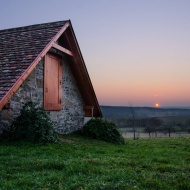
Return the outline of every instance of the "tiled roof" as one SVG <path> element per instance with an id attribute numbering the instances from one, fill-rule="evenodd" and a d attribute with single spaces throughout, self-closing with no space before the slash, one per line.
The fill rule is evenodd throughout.
<path id="1" fill-rule="evenodd" d="M 42 58 L 52 47 L 56 49 L 56 46 L 61 51 L 69 55 L 73 56 L 73 59 L 69 59 L 72 63 L 71 68 L 84 101 L 84 106 L 93 106 L 94 108 L 93 115 L 97 117 L 102 115 L 93 87 L 84 62 L 80 49 L 71 24 L 70 20 L 65 21 L 61 21 L 49 23 L 34 25 L 23 27 L 15 28 L 4 30 L 0 30 L 0 111 L 19 87 L 22 83 L 32 71 Z M 60 42 L 65 47 L 58 46 L 55 42 L 60 38 Z M 70 51 L 72 55 L 68 53 Z"/>
<path id="2" fill-rule="evenodd" d="M 4 30 L 0 30 L 0 101 L 7 93 L 10 89 L 16 82 L 23 73 L 30 65 L 35 59 L 42 51 L 51 40 L 59 31 L 64 25 L 67 21 L 61 21 L 55 22 L 45 24 L 41 24 L 23 27 L 15 28 Z"/>

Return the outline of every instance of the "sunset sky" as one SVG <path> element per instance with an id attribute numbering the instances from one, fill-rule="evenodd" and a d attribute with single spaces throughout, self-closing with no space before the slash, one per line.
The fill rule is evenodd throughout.
<path id="1" fill-rule="evenodd" d="M 0 30 L 3 29 L 43 23 L 70 19 L 72 23 L 78 42 L 97 96 L 98 100 L 101 105 L 116 105 L 127 106 L 132 103 L 135 106 L 155 106 L 156 102 L 162 106 L 190 106 L 190 0 L 69 0 L 0 0 Z"/>

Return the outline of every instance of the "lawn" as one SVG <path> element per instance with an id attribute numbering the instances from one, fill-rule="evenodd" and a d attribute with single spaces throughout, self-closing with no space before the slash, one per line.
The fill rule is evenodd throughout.
<path id="1" fill-rule="evenodd" d="M 95 140 L 88 139 L 75 136 L 64 136 L 71 141 L 64 141 L 58 144 L 51 144 L 41 145 L 24 142 L 4 143 L 0 143 L 0 190 L 15 189 L 23 190 L 32 189 L 75 189 L 79 190 L 86 189 L 98 189 L 111 190 L 116 189 L 120 190 L 125 189 L 137 189 L 176 190 L 190 190 L 190 138 L 170 138 L 126 140 L 126 145 L 115 145 Z"/>

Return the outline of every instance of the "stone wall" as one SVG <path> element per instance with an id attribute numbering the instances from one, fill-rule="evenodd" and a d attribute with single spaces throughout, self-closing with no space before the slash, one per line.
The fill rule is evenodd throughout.
<path id="1" fill-rule="evenodd" d="M 56 122 L 56 130 L 60 133 L 69 133 L 75 130 L 83 125 L 84 121 L 83 101 L 70 68 L 66 58 L 62 58 L 63 72 L 62 81 L 63 87 L 62 85 L 63 93 L 62 91 L 63 109 L 60 111 L 47 111 L 51 119 Z M 10 103 L 10 109 L 0 111 L 0 133 L 7 127 L 11 124 L 12 120 L 20 114 L 20 109 L 22 108 L 23 104 L 30 100 L 37 102 L 39 106 L 43 106 L 43 86 L 44 82 L 43 79 L 44 63 L 43 59 L 36 67 L 19 88 L 12 97 L 9 101 Z"/>

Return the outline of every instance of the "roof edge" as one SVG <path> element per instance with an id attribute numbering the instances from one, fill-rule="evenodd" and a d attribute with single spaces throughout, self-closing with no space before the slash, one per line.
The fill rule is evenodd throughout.
<path id="1" fill-rule="evenodd" d="M 1 29 L 0 31 L 3 32 L 3 31 L 16 30 L 28 27 L 28 28 L 35 27 L 39 25 L 44 25 L 44 26 L 48 24 L 58 23 L 61 22 L 66 22 L 64 23 L 69 22 L 71 21 L 69 20 L 60 20 L 62 21 L 57 21 L 44 23 L 38 24 L 34 24 L 22 26 L 20 26 L 12 28 Z"/>
<path id="2" fill-rule="evenodd" d="M 25 71 L 22 75 L 11 88 L 5 96 L 1 99 L 0 104 L 0 109 L 1 111 L 4 106 L 9 100 L 13 95 L 15 92 L 20 86 L 28 76 L 39 62 L 44 56 L 52 46 L 54 43 L 63 33 L 71 24 L 70 20 L 68 21 L 66 21 L 66 22 L 60 30 L 52 39 L 41 52 L 36 58 Z"/>
<path id="3" fill-rule="evenodd" d="M 82 62 L 83 66 L 84 69 L 90 85 L 91 90 L 95 99 L 96 104 L 99 112 L 101 114 L 98 116 L 102 117 L 103 115 L 99 104 L 98 101 L 97 97 L 92 84 L 90 77 L 88 73 L 88 72 L 85 62 L 83 58 L 82 53 L 79 46 L 74 30 L 72 26 L 71 21 L 70 22 L 70 26 L 72 33 L 73 36 L 77 47 L 78 52 Z"/>

